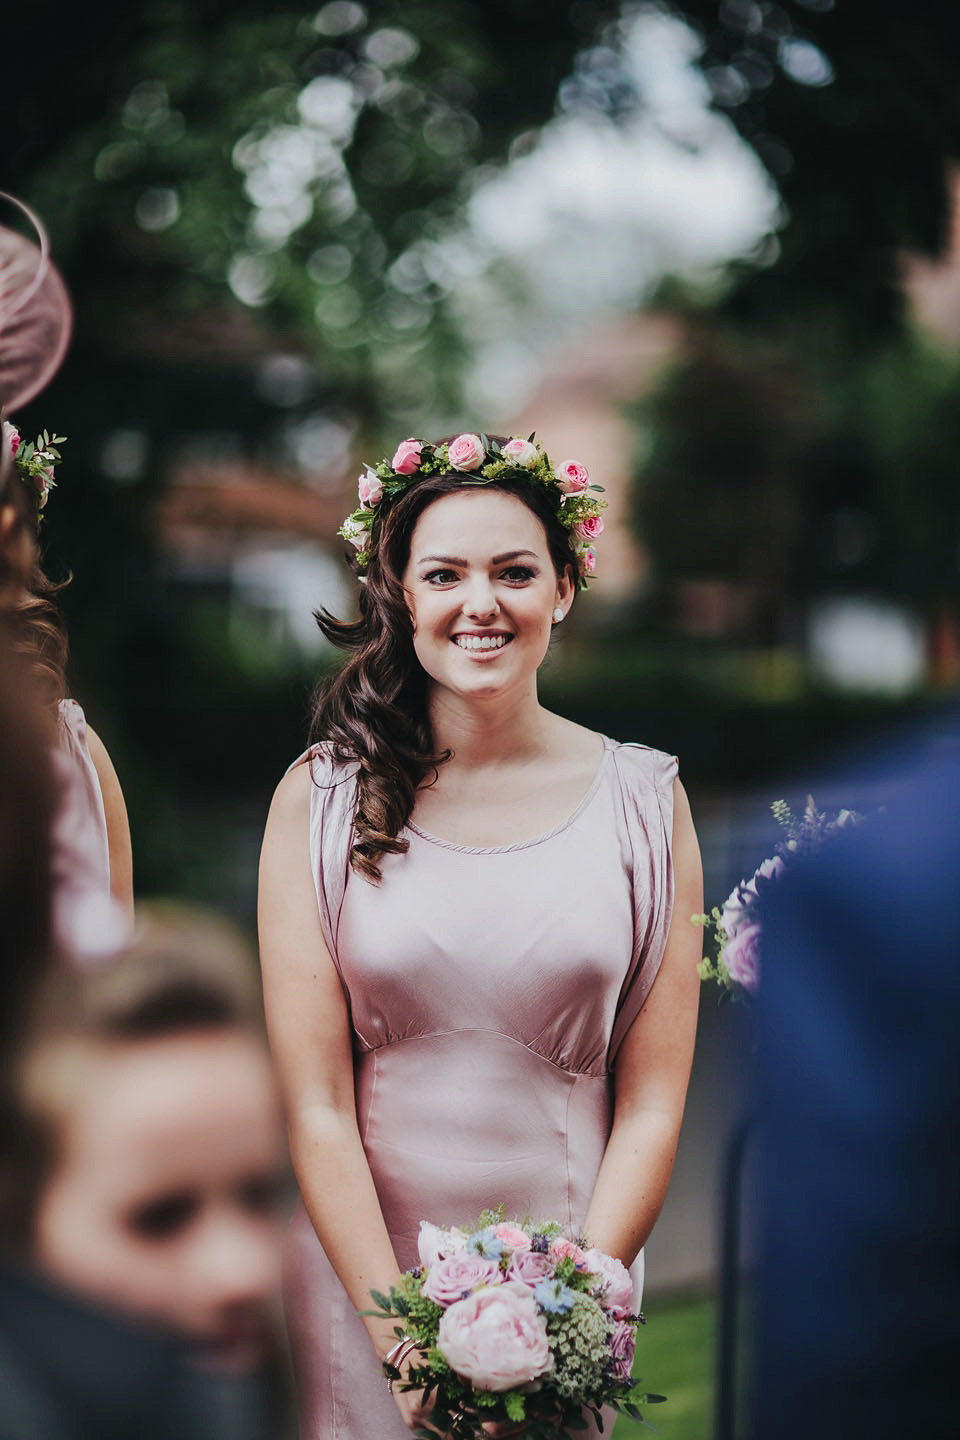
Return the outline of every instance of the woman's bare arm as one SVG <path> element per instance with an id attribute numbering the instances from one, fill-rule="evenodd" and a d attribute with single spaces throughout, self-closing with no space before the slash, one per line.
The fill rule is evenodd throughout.
<path id="1" fill-rule="evenodd" d="M 101 739 L 88 724 L 86 732 L 89 751 L 98 777 L 105 810 L 109 851 L 111 893 L 132 924 L 134 915 L 132 848 L 129 824 L 123 793 L 111 759 Z"/>
<path id="2" fill-rule="evenodd" d="M 309 858 L 309 815 L 311 776 L 305 764 L 286 775 L 277 790 L 269 813 L 260 864 L 259 921 L 265 1009 L 271 1048 L 286 1108 L 292 1158 L 303 1200 L 324 1249 L 356 1309 L 371 1308 L 370 1288 L 386 1291 L 399 1279 L 399 1271 L 357 1127 L 350 1022 L 341 982 L 321 930 L 317 898 Z M 373 1344 L 382 1357 L 395 1342 L 392 1322 L 369 1318 L 364 1319 Z"/>
<path id="3" fill-rule="evenodd" d="M 661 967 L 643 1007 L 624 1038 L 615 1063 L 615 1117 L 583 1229 L 590 1242 L 630 1265 L 648 1238 L 665 1199 L 674 1162 L 693 1055 L 700 987 L 697 968 L 702 946 L 702 929 L 692 924 L 689 916 L 702 910 L 702 876 L 699 849 L 685 792 L 676 780 L 672 854 L 675 889 L 673 916 Z"/>

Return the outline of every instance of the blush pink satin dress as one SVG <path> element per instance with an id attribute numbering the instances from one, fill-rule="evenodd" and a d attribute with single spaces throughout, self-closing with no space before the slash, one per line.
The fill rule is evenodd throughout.
<path id="1" fill-rule="evenodd" d="M 82 968 L 92 967 L 115 953 L 131 940 L 131 927 L 123 911 L 112 896 L 108 831 L 100 782 L 89 749 L 84 711 L 76 701 L 69 699 L 59 702 L 57 746 L 52 754 L 58 797 L 51 833 L 52 928 L 57 949 L 68 964 Z"/>
<path id="2" fill-rule="evenodd" d="M 400 1267 L 416 1264 L 419 1223 L 468 1224 L 486 1207 L 504 1203 L 508 1217 L 554 1218 L 576 1230 L 583 1222 L 612 1123 L 612 1066 L 620 1043 L 641 1008 L 663 957 L 673 900 L 671 852 L 675 759 L 653 749 L 607 741 L 593 783 L 572 816 L 548 833 L 510 845 L 476 847 L 451 844 L 408 824 L 409 851 L 382 859 L 383 882 L 376 887 L 349 869 L 348 855 L 355 790 L 354 773 L 319 748 L 312 754 L 311 857 L 323 930 L 347 997 L 353 1030 L 357 1116 L 363 1143 Z M 363 1326 L 324 1253 L 301 1203 L 290 1226 L 285 1263 L 285 1299 L 300 1402 L 302 1440 L 401 1440 L 408 1437 Z M 634 1269 L 636 1305 L 642 1288 L 642 1253 Z"/>

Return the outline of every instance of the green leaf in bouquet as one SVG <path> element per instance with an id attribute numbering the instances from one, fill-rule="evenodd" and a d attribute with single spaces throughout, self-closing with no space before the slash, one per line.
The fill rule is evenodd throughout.
<path id="1" fill-rule="evenodd" d="M 395 1313 L 393 1302 L 395 1298 L 395 1292 L 391 1291 L 389 1298 L 377 1290 L 371 1290 L 371 1296 L 377 1306 L 379 1306 L 381 1311 L 391 1315 Z M 359 1312 L 362 1313 L 372 1313 L 370 1312 Z"/>
<path id="2" fill-rule="evenodd" d="M 508 1419 L 515 1423 L 523 1422 L 526 1417 L 526 1406 L 524 1394 L 517 1390 L 505 1392 L 503 1397 L 505 1409 Z"/>

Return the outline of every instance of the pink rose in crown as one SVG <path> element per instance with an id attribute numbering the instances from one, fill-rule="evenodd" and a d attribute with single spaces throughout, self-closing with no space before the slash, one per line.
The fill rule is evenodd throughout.
<path id="1" fill-rule="evenodd" d="M 589 486 L 589 473 L 586 467 L 575 461 L 569 460 L 556 467 L 555 473 L 560 489 L 566 494 L 582 494 Z"/>
<path id="2" fill-rule="evenodd" d="M 749 993 L 754 995 L 759 985 L 761 926 L 755 922 L 742 926 L 723 949 L 723 960 L 732 979 Z"/>
<path id="3" fill-rule="evenodd" d="M 381 499 L 383 494 L 382 482 L 375 472 L 366 471 L 358 478 L 358 494 L 361 505 L 371 508 L 377 505 Z"/>
<path id="4" fill-rule="evenodd" d="M 461 1230 L 440 1227 L 427 1221 L 421 1221 L 418 1237 L 418 1253 L 421 1265 L 431 1268 L 439 1259 L 466 1253 L 467 1237 Z"/>
<path id="5" fill-rule="evenodd" d="M 412 437 L 403 441 L 397 449 L 391 462 L 391 467 L 395 473 L 403 475 L 413 475 L 419 468 L 421 459 L 422 443 Z"/>
<path id="6" fill-rule="evenodd" d="M 611 1353 L 614 1363 L 614 1375 L 625 1382 L 631 1380 L 635 1349 L 636 1335 L 635 1327 L 620 1319 L 616 1324 L 611 1340 Z"/>
<path id="7" fill-rule="evenodd" d="M 579 563 L 581 575 L 586 577 L 591 576 L 596 572 L 596 554 L 592 547 L 588 546 L 579 552 Z"/>
<path id="8" fill-rule="evenodd" d="M 12 423 L 5 421 L 2 424 L 2 435 L 4 447 L 8 449 L 11 459 L 15 459 L 21 444 L 21 437 L 17 429 Z"/>
<path id="9" fill-rule="evenodd" d="M 590 541 L 598 538 L 604 529 L 603 519 L 599 516 L 588 516 L 574 524 L 573 531 L 576 537 L 584 541 Z"/>
<path id="10" fill-rule="evenodd" d="M 464 1254 L 439 1259 L 430 1266 L 422 1287 L 422 1293 L 445 1308 L 460 1300 L 479 1287 L 500 1285 L 502 1277 L 498 1262 L 494 1259 L 488 1259 L 476 1254 Z"/>
<path id="11" fill-rule="evenodd" d="M 620 1260 L 596 1248 L 586 1250 L 584 1257 L 587 1268 L 595 1278 L 589 1289 L 613 1315 L 623 1318 L 630 1313 L 633 1296 L 633 1283 L 629 1272 Z"/>
<path id="12" fill-rule="evenodd" d="M 512 438 L 502 446 L 502 454 L 514 464 L 524 468 L 530 468 L 536 463 L 538 456 L 538 450 L 535 444 L 521 438 Z"/>
<path id="13" fill-rule="evenodd" d="M 485 451 L 479 436 L 468 432 L 458 436 L 449 444 L 448 451 L 449 462 L 454 469 L 465 472 L 470 472 L 479 468 L 485 459 Z"/>
<path id="14" fill-rule="evenodd" d="M 549 1248 L 549 1254 L 555 1265 L 565 1258 L 572 1258 L 577 1268 L 585 1268 L 585 1251 L 573 1241 L 562 1237 L 553 1241 Z"/>
<path id="15" fill-rule="evenodd" d="M 530 1238 L 523 1230 L 516 1226 L 502 1222 L 493 1227 L 493 1234 L 503 1242 L 504 1246 L 508 1248 L 529 1247 L 530 1243 Z"/>
<path id="16" fill-rule="evenodd" d="M 517 1248 L 511 1255 L 507 1266 L 506 1275 L 507 1281 L 516 1281 L 529 1287 L 532 1291 L 543 1280 L 553 1278 L 556 1262 L 546 1253 L 535 1251 L 529 1248 Z"/>
<path id="17" fill-rule="evenodd" d="M 448 1307 L 439 1323 L 437 1346 L 449 1365 L 478 1389 L 499 1392 L 536 1380 L 550 1369 L 552 1363 L 546 1324 L 531 1290 L 518 1282 L 508 1281 L 497 1286 L 478 1291 Z"/>

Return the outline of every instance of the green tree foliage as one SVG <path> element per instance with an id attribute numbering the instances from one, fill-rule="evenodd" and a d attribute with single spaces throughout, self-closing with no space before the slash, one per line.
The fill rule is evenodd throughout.
<path id="1" fill-rule="evenodd" d="M 901 312 L 895 254 L 904 248 L 935 255 L 946 241 L 950 207 L 945 185 L 947 160 L 960 154 L 960 9 L 929 0 L 679 0 L 674 7 L 699 33 L 705 46 L 700 62 L 711 86 L 715 105 L 728 115 L 768 169 L 783 195 L 786 222 L 779 234 L 780 257 L 774 266 L 751 275 L 738 291 L 734 308 L 753 323 L 771 323 L 778 315 L 790 323 L 814 306 L 840 315 L 853 337 L 868 340 L 896 329 Z"/>
<path id="2" fill-rule="evenodd" d="M 960 369 L 955 354 L 915 335 L 904 311 L 899 259 L 905 250 L 937 256 L 949 239 L 948 163 L 960 153 L 960 12 L 956 7 L 883 0 L 684 0 L 675 7 L 702 35 L 701 63 L 717 107 L 727 113 L 770 171 L 784 198 L 784 223 L 764 265 L 744 269 L 713 318 L 693 317 L 688 348 L 643 416 L 650 452 L 638 484 L 637 520 L 668 593 L 678 579 L 721 579 L 741 588 L 750 614 L 746 632 L 769 641 L 781 634 L 792 603 L 826 589 L 889 594 L 934 614 L 956 607 L 960 576 L 960 492 L 956 486 Z"/>
<path id="3" fill-rule="evenodd" d="M 369 416 L 386 402 L 410 410 L 450 396 L 455 339 L 444 320 L 442 302 L 457 277 L 431 250 L 430 241 L 464 202 L 477 167 L 504 159 L 512 138 L 544 123 L 576 52 L 617 9 L 614 0 L 582 0 L 543 19 L 542 8 L 528 1 L 382 0 L 273 7 L 249 0 L 140 0 L 122 11 L 20 6 L 5 35 L 5 50 L 40 62 L 6 67 L 3 183 L 33 200 L 52 228 L 56 253 L 73 283 L 87 340 L 102 348 L 167 353 L 192 336 L 210 364 L 212 350 L 257 349 L 261 331 L 308 355 L 325 380 Z"/>

